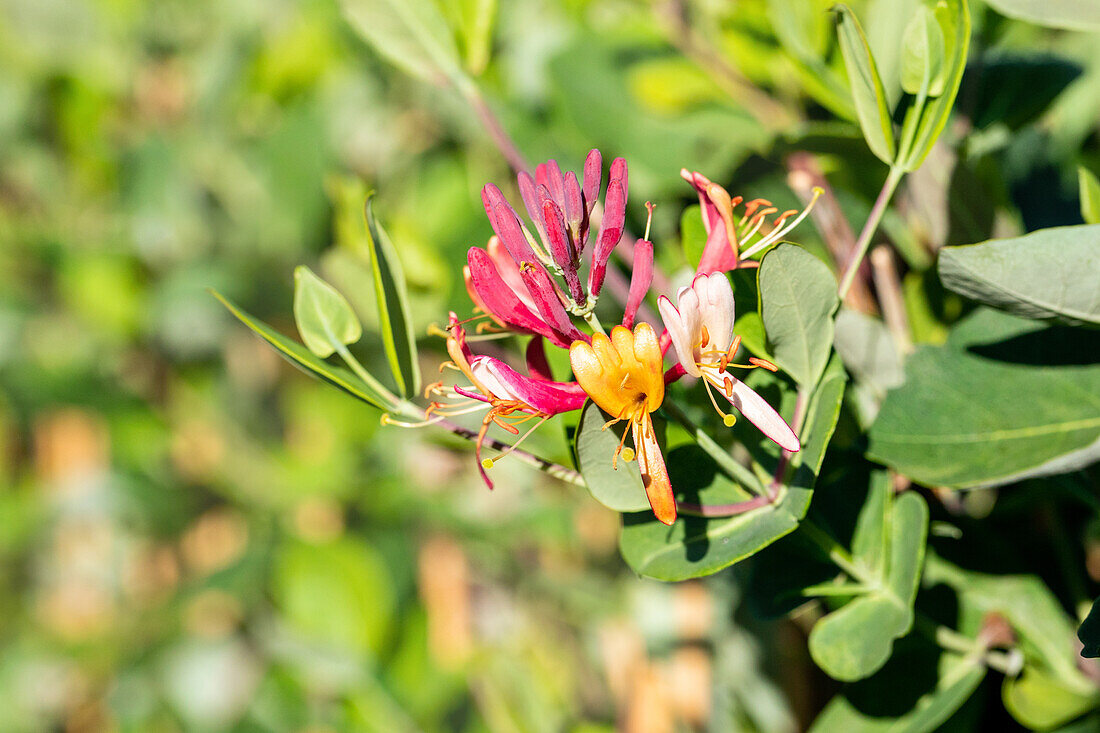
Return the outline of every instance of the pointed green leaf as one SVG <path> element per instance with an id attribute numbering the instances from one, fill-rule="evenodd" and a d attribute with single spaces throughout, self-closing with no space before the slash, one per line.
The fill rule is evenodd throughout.
<path id="1" fill-rule="evenodd" d="M 946 125 L 956 98 L 966 64 L 970 39 L 970 17 L 967 0 L 940 0 L 935 7 L 934 14 L 944 42 L 945 58 L 938 76 L 943 78 L 942 94 L 929 100 L 921 107 L 911 107 L 909 114 L 920 116 L 912 119 L 907 118 L 902 130 L 912 130 L 913 142 L 909 149 L 901 151 L 905 159 L 899 161 L 905 170 L 912 171 L 920 167 Z"/>
<path id="2" fill-rule="evenodd" d="M 1078 629 L 1078 637 L 1083 645 L 1081 656 L 1087 658 L 1095 658 L 1100 657 L 1100 599 L 1096 600 L 1093 604 L 1087 616 Z"/>
<path id="3" fill-rule="evenodd" d="M 620 459 L 612 467 L 612 458 L 629 424 L 625 420 L 603 429 L 612 418 L 588 399 L 582 410 L 575 438 L 575 446 L 578 468 L 585 480 L 587 488 L 596 500 L 614 510 L 621 512 L 637 512 L 648 511 L 650 507 L 637 464 Z"/>
<path id="4" fill-rule="evenodd" d="M 1100 701 L 1096 692 L 1069 686 L 1057 678 L 1038 668 L 1027 666 L 1018 677 L 1005 679 L 1002 689 L 1002 697 L 1005 707 L 1016 720 L 1028 728 L 1035 730 L 1050 730 L 1070 721 L 1088 711 L 1095 709 Z"/>
<path id="5" fill-rule="evenodd" d="M 307 347 L 319 357 L 326 358 L 347 345 L 357 342 L 362 336 L 361 324 L 347 300 L 340 293 L 305 266 L 295 268 L 294 314 L 299 333 Z"/>
<path id="6" fill-rule="evenodd" d="M 863 134 L 872 152 L 886 164 L 893 164 L 896 153 L 896 147 L 890 110 L 887 103 L 887 97 L 871 51 L 861 25 L 853 12 L 847 5 L 840 4 L 834 7 L 839 43 L 849 80 L 849 85 Z"/>
<path id="7" fill-rule="evenodd" d="M 453 81 L 461 76 L 458 52 L 453 35 L 438 7 L 433 0 L 340 0 L 340 4 L 351 26 L 381 55 L 411 75 L 432 82 Z"/>
<path id="8" fill-rule="evenodd" d="M 387 234 L 373 214 L 372 199 L 368 196 L 365 212 L 369 235 L 370 259 L 383 343 L 399 393 L 407 398 L 417 395 L 420 390 L 421 379 L 416 343 L 409 314 L 405 281 L 399 258 Z"/>
<path id="9" fill-rule="evenodd" d="M 775 362 L 805 388 L 812 390 L 828 360 L 832 346 L 834 326 L 833 316 L 839 304 L 836 292 L 836 280 L 827 266 L 817 258 L 802 248 L 792 244 L 782 243 L 767 253 L 759 268 L 759 283 L 760 313 Z"/>
<path id="10" fill-rule="evenodd" d="M 213 295 L 239 320 L 278 351 L 283 357 L 308 374 L 316 377 L 371 405 L 383 410 L 390 409 L 396 400 L 377 380 L 372 383 L 365 381 L 345 368 L 326 363 L 305 347 L 285 337 L 266 324 L 242 310 L 232 302 L 220 294 L 212 291 Z"/>
<path id="11" fill-rule="evenodd" d="M 868 493 L 858 516 L 852 542 L 852 556 L 873 575 L 879 576 L 884 572 L 888 551 L 888 518 L 892 504 L 892 487 L 889 475 L 886 471 L 877 471 L 872 474 Z"/>
<path id="12" fill-rule="evenodd" d="M 1080 205 L 1082 217 L 1088 225 L 1100 225 L 1100 181 L 1091 171 L 1079 165 L 1078 170 Z"/>
<path id="13" fill-rule="evenodd" d="M 901 64 L 901 84 L 904 91 L 913 95 L 919 95 L 923 91 L 926 96 L 936 97 L 943 93 L 945 82 L 944 64 L 945 54 L 943 34 L 933 11 L 926 5 L 921 4 L 908 25 L 903 38 Z"/>
<path id="14" fill-rule="evenodd" d="M 1027 318 L 1059 321 L 1071 325 L 1087 324 L 1100 326 L 1100 224 L 1043 229 L 1021 237 L 988 240 L 977 244 L 945 247 L 940 250 L 938 269 L 942 281 L 947 288 L 987 305 Z"/>

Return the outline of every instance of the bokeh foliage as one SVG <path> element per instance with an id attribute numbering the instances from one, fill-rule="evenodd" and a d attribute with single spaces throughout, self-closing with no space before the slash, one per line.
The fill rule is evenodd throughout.
<path id="1" fill-rule="evenodd" d="M 193 2 L 9 0 L 0 9 L 0 593 L 0 729 L 611 731 L 615 730 L 911 730 L 1094 727 L 1097 669 L 1079 659 L 1072 636 L 1100 581 L 1094 433 L 1056 430 L 1093 419 L 1088 402 L 1055 398 L 1095 391 L 1096 333 L 1079 325 L 1086 297 L 1036 305 L 1030 288 L 1076 272 L 1052 254 L 1018 258 L 1035 280 L 980 264 L 983 240 L 1026 249 L 1035 229 L 1097 223 L 1100 48 L 1092 19 L 1069 0 L 972 2 L 968 62 L 934 65 L 935 38 L 917 0 L 867 0 L 840 12 L 859 19 L 886 100 L 853 98 L 849 81 L 863 51 L 857 34 L 837 33 L 829 2 L 557 0 Z M 508 166 L 470 104 L 488 104 L 528 159 L 576 161 L 593 145 L 631 162 L 630 226 L 640 231 L 646 198 L 658 204 L 653 237 L 662 269 L 679 278 L 699 254 L 698 211 L 678 169 L 699 170 L 735 191 L 796 208 L 800 174 L 823 174 L 846 221 L 859 228 L 892 161 L 911 172 L 881 226 L 903 265 L 900 291 L 915 355 L 877 319 L 843 307 L 837 320 L 837 352 L 794 361 L 749 281 L 735 282 L 746 346 L 776 359 L 794 379 L 835 385 L 809 483 L 786 494 L 796 505 L 742 548 L 707 541 L 729 518 L 691 527 L 714 571 L 790 532 L 805 513 L 834 534 L 876 589 L 853 601 L 799 532 L 709 579 L 670 586 L 636 576 L 686 577 L 680 559 L 662 571 L 654 522 L 625 522 L 580 490 L 506 462 L 495 469 L 499 490 L 486 492 L 461 441 L 440 434 L 379 428 L 378 411 L 293 371 L 207 294 L 210 287 L 292 337 L 294 269 L 303 263 L 347 297 L 315 301 L 313 312 L 337 315 L 364 366 L 402 394 L 416 387 L 388 381 L 393 361 L 412 369 L 402 333 L 417 338 L 427 380 L 441 359 L 427 326 L 471 309 L 459 273 L 467 247 L 489 236 L 478 194 L 482 182 L 508 180 Z M 999 401 L 1008 389 L 1048 438 L 981 446 L 981 460 L 918 450 L 898 436 L 968 415 L 967 404 Z M 904 130 L 915 97 L 947 88 L 958 74 L 962 85 L 954 107 L 931 103 L 910 122 L 916 132 L 943 127 L 939 144 L 911 151 L 863 142 L 869 125 Z M 679 427 L 669 425 L 670 469 L 705 500 L 731 501 L 738 489 L 706 473 Z M 407 329 L 378 316 L 392 272 L 408 285 Z M 1008 316 L 977 305 L 1002 275 L 1023 287 Z M 370 190 L 398 267 L 373 269 L 383 238 L 363 224 Z M 921 381 L 968 385 L 934 421 Z M 865 451 L 928 488 L 893 497 L 888 475 L 861 460 Z M 386 22 L 402 10 L 433 18 L 417 45 Z M 844 624 L 875 629 L 855 657 L 829 641 Z M 538 452 L 569 462 L 568 428 L 534 436 Z M 820 263 L 833 262 L 828 237 L 804 224 L 796 238 Z M 1005 658 L 990 667 L 959 642 L 985 634 Z M 913 527 L 900 547 L 887 548 L 883 522 Z M 1073 324 L 1037 328 L 1022 303 Z M 372 402 L 371 385 L 344 369 L 335 375 Z M 1086 264 L 1098 258 L 1094 239 L 1073 241 Z M 919 588 L 912 579 L 927 530 L 929 547 Z M 1058 471 L 1035 471 L 1053 458 L 1084 453 Z M 762 373 L 754 387 L 785 392 Z"/>

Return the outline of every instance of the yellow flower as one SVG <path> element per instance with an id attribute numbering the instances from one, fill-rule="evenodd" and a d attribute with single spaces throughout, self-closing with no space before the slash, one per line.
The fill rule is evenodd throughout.
<path id="1" fill-rule="evenodd" d="M 662 404 L 664 393 L 663 357 L 656 333 L 648 323 L 640 323 L 633 332 L 622 326 L 613 327 L 610 338 L 602 334 L 594 334 L 591 345 L 577 340 L 570 347 L 570 361 L 577 381 L 597 406 L 614 417 L 604 428 L 623 420 L 629 421 L 636 451 L 624 450 L 621 442 L 612 459 L 614 464 L 621 452 L 626 461 L 636 452 L 640 471 L 650 504 L 657 519 L 666 524 L 672 524 L 676 518 L 676 504 L 662 454 L 654 432 L 651 414 Z"/>

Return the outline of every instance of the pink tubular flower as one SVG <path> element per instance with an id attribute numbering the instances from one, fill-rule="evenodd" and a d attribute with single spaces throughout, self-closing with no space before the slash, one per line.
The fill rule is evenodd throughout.
<path id="1" fill-rule="evenodd" d="M 499 359 L 472 353 L 467 344 L 465 330 L 452 311 L 449 315 L 447 349 L 452 361 L 444 363 L 441 368 L 454 368 L 469 380 L 470 385 L 445 385 L 441 381 L 428 386 L 425 394 L 435 398 L 425 411 L 426 419 L 419 423 L 401 423 L 384 415 L 383 423 L 411 427 L 419 427 L 434 424 L 451 417 L 485 410 L 475 449 L 481 475 L 490 489 L 494 486 L 485 471 L 516 447 L 541 424 L 554 415 L 578 409 L 582 406 L 587 396 L 583 389 L 575 382 L 564 383 L 523 375 Z M 515 435 L 520 435 L 519 426 L 536 419 L 535 424 L 496 459 L 481 459 L 481 452 L 489 427 L 494 424 Z M 537 354 L 528 361 L 538 362 L 537 349 L 533 349 Z"/>
<path id="2" fill-rule="evenodd" d="M 780 212 L 768 200 L 758 198 L 745 203 L 743 215 L 736 220 L 733 210 L 743 202 L 742 196 L 733 197 L 721 186 L 712 182 L 700 173 L 681 169 L 681 175 L 698 193 L 707 240 L 697 271 L 701 273 L 724 272 L 742 267 L 756 267 L 757 262 L 743 260 L 779 241 L 805 218 L 822 192 L 820 188 L 815 188 L 812 200 L 801 212 L 792 209 L 781 213 L 773 220 L 769 231 L 742 251 L 742 247 L 764 227 L 769 216 Z M 797 214 L 796 218 L 788 223 L 788 219 Z"/>
<path id="3" fill-rule="evenodd" d="M 722 411 L 714 400 L 712 388 L 722 395 L 769 438 L 786 450 L 793 452 L 800 450 L 800 442 L 792 429 L 762 397 L 727 371 L 730 366 L 747 368 L 760 367 L 775 371 L 775 366 L 764 360 L 749 357 L 750 365 L 730 364 L 740 345 L 740 337 L 734 337 L 733 330 L 735 312 L 733 291 L 724 272 L 696 275 L 691 286 L 678 290 L 676 306 L 664 295 L 658 301 L 659 310 L 677 353 L 681 367 L 686 374 L 702 378 L 716 410 L 722 415 L 728 427 L 735 419 Z"/>
<path id="4" fill-rule="evenodd" d="M 621 238 L 624 225 L 628 174 L 625 160 L 618 158 L 612 162 L 602 222 L 589 258 L 584 257 L 589 238 L 590 220 L 600 191 L 602 159 L 598 149 L 587 154 L 581 181 L 574 172 L 563 173 L 555 160 L 537 166 L 534 177 L 522 171 L 518 177 L 518 188 L 537 235 L 533 235 L 495 185 L 487 184 L 482 191 L 483 204 L 495 234 L 486 249 L 471 247 L 465 272 L 467 288 L 476 305 L 499 325 L 517 331 L 539 335 L 565 349 L 576 339 L 587 342 L 591 339 L 572 324 L 571 316 L 587 317 L 596 306 L 610 254 Z M 580 267 L 585 258 L 591 260 L 586 291 L 581 279 Z M 552 275 L 561 277 L 561 286 Z"/>

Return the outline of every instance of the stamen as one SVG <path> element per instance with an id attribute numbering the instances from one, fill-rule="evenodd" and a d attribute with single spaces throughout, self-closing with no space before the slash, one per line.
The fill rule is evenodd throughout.
<path id="1" fill-rule="evenodd" d="M 706 325 L 702 325 L 701 330 L 701 338 L 702 336 L 701 346 L 705 347 L 709 344 L 710 340 L 710 335 Z"/>
<path id="2" fill-rule="evenodd" d="M 728 375 L 724 379 L 723 389 L 725 394 L 728 399 L 732 398 L 733 392 L 733 384 L 732 380 Z"/>
<path id="3" fill-rule="evenodd" d="M 507 456 L 520 446 L 524 441 L 529 436 L 549 419 L 550 415 L 543 414 L 540 420 L 511 445 L 494 458 L 486 458 L 481 461 L 483 468 L 488 469 Z M 521 422 L 538 417 L 538 415 L 529 415 Z"/>
<path id="4" fill-rule="evenodd" d="M 749 357 L 750 364 L 760 367 L 772 372 L 777 372 L 778 370 L 777 366 L 767 360 L 754 357 Z"/>
<path id="5" fill-rule="evenodd" d="M 760 251 L 771 244 L 783 238 L 800 223 L 810 213 L 816 202 L 823 193 L 822 187 L 814 187 L 811 200 L 797 217 L 792 221 L 783 225 L 777 224 L 773 231 L 768 234 L 742 254 L 743 257 L 748 257 Z"/>
<path id="6" fill-rule="evenodd" d="M 445 416 L 439 416 L 419 422 L 407 422 L 396 420 L 387 413 L 382 413 L 380 420 L 380 425 L 392 425 L 407 428 L 419 428 L 435 424 L 445 419 Z"/>
<path id="7" fill-rule="evenodd" d="M 629 447 L 623 447 L 621 454 L 624 461 L 628 462 L 632 461 L 635 457 L 635 450 Z"/>
<path id="8" fill-rule="evenodd" d="M 648 212 L 645 233 L 643 239 L 649 241 L 651 223 L 655 206 L 650 201 L 646 201 L 645 206 Z"/>

